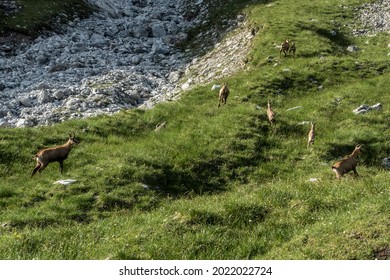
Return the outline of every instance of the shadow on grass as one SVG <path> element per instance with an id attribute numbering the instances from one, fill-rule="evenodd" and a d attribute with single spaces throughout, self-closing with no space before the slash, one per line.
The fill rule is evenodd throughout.
<path id="1" fill-rule="evenodd" d="M 299 29 L 304 30 L 306 30 L 314 32 L 319 36 L 325 39 L 330 42 L 332 50 L 332 53 L 336 52 L 337 53 L 342 53 L 340 54 L 346 53 L 346 48 L 354 43 L 343 33 L 339 30 L 336 32 L 332 32 L 332 30 L 327 29 L 319 27 L 313 25 L 309 25 L 302 23 L 298 23 L 297 25 Z M 313 53 L 317 56 L 319 54 Z"/>
<path id="2" fill-rule="evenodd" d="M 227 182 L 221 175 L 222 169 L 226 162 L 220 157 L 209 159 L 201 159 L 195 162 L 190 162 L 185 166 L 176 167 L 172 164 L 168 163 L 162 163 L 150 162 L 146 160 L 130 158 L 127 166 L 123 168 L 115 181 L 110 182 L 118 185 L 131 183 L 131 182 L 144 184 L 146 186 L 163 193 L 175 196 L 180 196 L 192 193 L 199 194 L 218 192 L 224 190 Z"/>
<path id="3" fill-rule="evenodd" d="M 228 30 L 231 30 L 232 20 L 236 20 L 238 15 L 249 5 L 264 5 L 275 0 L 263 0 L 259 1 L 247 0 L 243 0 L 239 1 L 235 0 L 206 0 L 203 5 L 198 5 L 186 11 L 184 15 L 185 19 L 190 20 L 194 19 L 200 13 L 203 6 L 207 4 L 208 10 L 208 15 L 202 23 L 189 30 L 187 39 L 179 44 L 178 47 L 183 50 L 191 48 L 196 55 L 204 55 L 209 49 L 213 48 L 216 43 L 221 40 Z M 210 34 L 213 30 L 214 36 L 202 36 L 202 34 Z"/>

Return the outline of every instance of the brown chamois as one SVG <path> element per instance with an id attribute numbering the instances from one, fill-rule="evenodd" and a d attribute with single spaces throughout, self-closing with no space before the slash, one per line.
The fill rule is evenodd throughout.
<path id="1" fill-rule="evenodd" d="M 50 148 L 44 149 L 38 152 L 34 157 L 34 158 L 37 162 L 37 163 L 32 173 L 31 177 L 38 171 L 41 173 L 48 164 L 52 162 L 56 162 L 58 161 L 60 165 L 60 172 L 62 175 L 63 167 L 63 163 L 65 159 L 67 159 L 69 153 L 73 146 L 74 145 L 78 144 L 78 143 L 75 138 L 75 136 L 73 133 L 73 137 L 70 133 L 68 141 L 63 145 Z"/>
<path id="2" fill-rule="evenodd" d="M 292 54 L 294 58 L 295 57 L 296 49 L 296 47 L 295 42 L 292 42 L 290 47 L 289 50 L 289 54 L 293 53 Z"/>
<path id="3" fill-rule="evenodd" d="M 358 144 L 355 148 L 353 152 L 349 155 L 345 157 L 341 160 L 336 162 L 332 167 L 332 169 L 336 174 L 336 178 L 339 179 L 345 174 L 351 171 L 353 171 L 356 176 L 358 176 L 358 174 L 356 170 L 357 162 L 357 157 L 361 152 L 361 150 L 360 150 L 363 145 Z"/>
<path id="4" fill-rule="evenodd" d="M 219 92 L 219 98 L 218 109 L 221 105 L 221 102 L 224 106 L 226 104 L 228 96 L 230 92 L 229 88 L 227 83 L 224 83 L 221 88 Z"/>
<path id="5" fill-rule="evenodd" d="M 315 137 L 315 126 L 316 122 L 311 122 L 311 128 L 308 134 L 308 139 L 307 148 L 308 148 L 312 145 L 314 145 Z"/>
<path id="6" fill-rule="evenodd" d="M 287 38 L 282 44 L 280 48 L 280 58 L 281 56 L 282 51 L 286 57 L 288 51 L 289 51 L 290 46 L 289 41 Z"/>
<path id="7" fill-rule="evenodd" d="M 273 124 L 275 121 L 275 113 L 272 108 L 271 105 L 269 98 L 268 100 L 267 109 L 267 113 L 268 119 L 271 125 L 273 125 Z"/>

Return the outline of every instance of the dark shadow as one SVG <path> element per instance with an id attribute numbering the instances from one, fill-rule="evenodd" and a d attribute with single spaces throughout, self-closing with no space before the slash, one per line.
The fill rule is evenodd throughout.
<path id="1" fill-rule="evenodd" d="M 196 162 L 190 162 L 185 166 L 181 166 L 179 169 L 169 163 L 162 163 L 150 162 L 146 160 L 130 158 L 127 166 L 123 168 L 115 182 L 107 182 L 110 184 L 120 185 L 132 183 L 142 183 L 160 193 L 172 196 L 180 196 L 187 195 L 191 193 L 200 194 L 209 193 L 213 193 L 225 190 L 227 180 L 222 178 L 221 174 L 222 170 L 227 163 L 220 157 L 217 158 L 200 160 Z"/>
<path id="2" fill-rule="evenodd" d="M 332 52 L 345 53 L 347 52 L 346 49 L 348 46 L 353 44 L 353 42 L 340 30 L 334 33 L 331 32 L 331 30 L 319 27 L 313 25 L 309 25 L 302 23 L 298 23 L 297 25 L 300 29 L 304 30 L 308 30 L 316 33 L 321 37 L 325 38 L 326 39 L 331 43 L 332 51 Z M 318 55 L 315 51 L 314 55 L 318 56 Z M 310 54 L 306 54 L 306 58 L 308 55 Z"/>
<path id="3" fill-rule="evenodd" d="M 221 1 L 214 1 L 206 0 L 208 7 L 208 16 L 203 20 L 201 24 L 189 30 L 187 39 L 176 46 L 180 49 L 183 50 L 190 48 L 192 49 L 192 55 L 197 56 L 201 56 L 205 54 L 214 47 L 214 45 L 222 40 L 228 31 L 232 29 L 232 22 L 236 21 L 239 14 L 249 5 L 264 5 L 274 1 L 272 0 L 260 0 L 256 1 L 250 0 L 235 1 L 231 0 Z M 184 18 L 190 20 L 196 17 L 201 11 L 203 5 L 199 5 L 189 10 L 184 14 Z M 198 36 L 201 34 L 206 34 L 206 36 Z"/>

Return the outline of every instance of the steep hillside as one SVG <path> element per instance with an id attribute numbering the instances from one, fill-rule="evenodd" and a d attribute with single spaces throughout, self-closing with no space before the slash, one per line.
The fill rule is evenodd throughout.
<path id="1" fill-rule="evenodd" d="M 374 8 L 362 0 L 329 1 L 287 0 L 269 1 L 205 0 L 197 2 L 208 7 L 208 17 L 188 33 L 188 40 L 180 46 L 182 51 L 192 51 L 198 55 L 187 65 L 178 85 L 186 84 L 178 99 L 156 104 L 153 108 L 125 110 L 115 114 L 70 120 L 48 126 L 0 129 L 0 256 L 5 259 L 389 259 L 390 205 L 389 171 L 384 164 L 390 153 L 389 122 L 390 86 L 388 33 L 382 29 L 356 32 L 365 28 L 360 15 Z M 71 150 L 62 175 L 58 171 L 58 163 L 52 163 L 40 174 L 30 178 L 35 163 L 31 158 L 40 149 L 64 143 L 72 131 L 80 143 Z M 338 181 L 331 167 L 336 161 L 351 153 L 357 144 L 363 144 L 357 167 L 358 177 L 348 173 Z M 218 92 L 211 87 L 227 81 L 231 90 L 226 104 L 218 108 Z M 296 54 L 279 55 L 280 44 L 287 38 L 296 44 Z M 313 146 L 306 148 L 310 122 L 316 122 L 316 138 Z M 266 112 L 268 99 L 276 113 L 274 126 L 269 124 Z M 362 105 L 378 105 L 375 109 L 359 114 L 352 112 Z M 242 63 L 232 63 L 230 57 L 236 54 L 230 50 L 236 49 Z M 77 180 L 68 186 L 57 183 L 61 179 Z M 237 29 L 226 27 L 227 22 L 234 23 Z M 209 51 L 210 39 L 211 31 L 214 47 Z M 237 72 L 229 70 L 235 64 Z M 379 1 L 386 6 L 389 1 Z"/>

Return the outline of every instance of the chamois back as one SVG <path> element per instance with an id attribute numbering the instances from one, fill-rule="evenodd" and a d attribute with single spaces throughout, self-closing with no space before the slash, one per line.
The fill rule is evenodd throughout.
<path id="1" fill-rule="evenodd" d="M 267 113 L 268 121 L 269 121 L 271 125 L 273 125 L 275 121 L 275 112 L 273 111 L 269 98 L 268 100 L 267 109 Z"/>
<path id="2" fill-rule="evenodd" d="M 358 155 L 361 153 L 361 149 L 362 145 L 357 144 L 355 148 L 351 154 L 345 157 L 341 160 L 336 162 L 332 167 L 332 169 L 336 174 L 336 178 L 339 179 L 351 171 L 353 171 L 356 176 L 358 176 L 358 173 L 356 169 L 358 161 L 357 160 Z"/>
<path id="3" fill-rule="evenodd" d="M 280 50 L 280 58 L 282 53 L 283 52 L 286 57 L 288 51 L 289 51 L 290 46 L 289 41 L 287 38 L 281 45 Z"/>
<path id="4" fill-rule="evenodd" d="M 315 137 L 315 128 L 316 122 L 311 122 L 311 128 L 308 134 L 308 139 L 307 148 L 308 148 L 312 145 L 314 145 Z"/>
<path id="5" fill-rule="evenodd" d="M 219 92 L 219 99 L 218 108 L 219 106 L 220 108 L 221 104 L 225 105 L 227 101 L 228 95 L 229 97 L 230 90 L 227 83 L 224 83 L 221 88 Z"/>
<path id="6" fill-rule="evenodd" d="M 75 136 L 73 133 L 73 137 L 70 133 L 68 141 L 64 144 L 63 145 L 44 149 L 38 152 L 34 157 L 37 163 L 33 171 L 31 176 L 32 176 L 37 172 L 42 172 L 47 165 L 52 162 L 59 162 L 60 166 L 60 173 L 62 173 L 63 169 L 63 161 L 67 158 L 70 151 L 74 145 L 78 144 L 78 142 L 75 138 Z"/>

